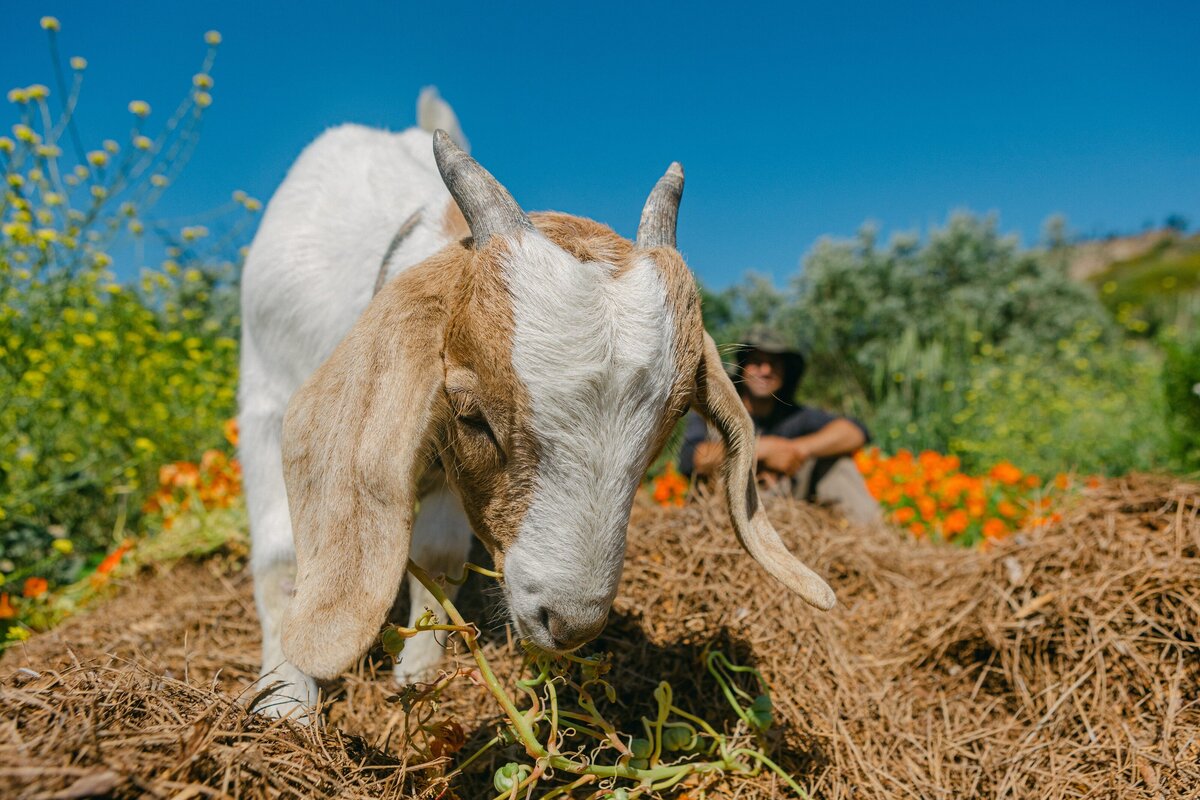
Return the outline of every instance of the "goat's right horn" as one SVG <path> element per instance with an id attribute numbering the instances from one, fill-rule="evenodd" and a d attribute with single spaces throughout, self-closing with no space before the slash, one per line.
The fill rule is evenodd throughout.
<path id="1" fill-rule="evenodd" d="M 637 233 L 637 245 L 642 248 L 661 247 L 676 248 L 676 227 L 679 207 L 684 185 L 684 174 L 680 162 L 673 162 L 663 176 L 659 179 L 644 205 Z"/>
<path id="2" fill-rule="evenodd" d="M 476 248 L 482 247 L 491 236 L 526 229 L 532 229 L 532 223 L 508 191 L 474 159 L 457 146 L 445 131 L 439 129 L 434 133 L 433 142 L 435 160 L 444 183 L 461 211 L 471 231 Z"/>

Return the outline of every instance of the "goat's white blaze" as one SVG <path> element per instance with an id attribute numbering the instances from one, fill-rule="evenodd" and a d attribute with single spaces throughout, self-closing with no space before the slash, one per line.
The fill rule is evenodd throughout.
<path id="1" fill-rule="evenodd" d="M 646 468 L 649 448 L 660 426 L 674 376 L 674 324 L 659 271 L 651 258 L 644 258 L 617 276 L 615 266 L 603 263 L 581 263 L 537 232 L 526 232 L 511 241 L 511 257 L 504 267 L 514 307 L 513 364 L 531 399 L 533 429 L 541 445 L 534 494 L 514 544 L 506 554 L 505 568 L 512 610 L 518 620 L 535 618 L 540 604 L 552 604 L 557 612 L 570 615 L 577 604 L 611 604 L 623 565 L 625 536 L 632 499 Z"/>

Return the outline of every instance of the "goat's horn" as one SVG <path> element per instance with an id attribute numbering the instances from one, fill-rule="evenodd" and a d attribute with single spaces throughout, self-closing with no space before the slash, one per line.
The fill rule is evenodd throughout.
<path id="1" fill-rule="evenodd" d="M 474 159 L 457 146 L 445 131 L 438 129 L 434 134 L 433 143 L 435 159 L 445 185 L 457 204 L 470 228 L 476 248 L 482 247 L 491 236 L 523 229 L 532 229 L 532 223 L 508 191 Z"/>
<path id="2" fill-rule="evenodd" d="M 675 248 L 676 244 L 676 224 L 684 183 L 684 175 L 682 167 L 678 162 L 673 162 L 663 176 L 658 181 L 648 198 L 643 209 L 637 234 L 637 245 L 642 248 L 648 248 L 661 246 Z"/>

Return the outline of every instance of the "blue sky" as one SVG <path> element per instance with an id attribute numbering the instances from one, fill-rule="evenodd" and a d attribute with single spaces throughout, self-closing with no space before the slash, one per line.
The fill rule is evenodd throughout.
<path id="1" fill-rule="evenodd" d="M 1195 54 L 1200 25 L 1199 3 L 787 3 L 735 7 L 710 3 L 577 3 L 227 2 L 7 2 L 0 12 L 0 88 L 52 82 L 40 16 L 58 16 L 63 56 L 82 55 L 90 61 L 80 118 L 89 144 L 128 130 L 128 101 L 144 98 L 162 119 L 184 92 L 204 53 L 203 32 L 216 28 L 224 37 L 215 68 L 214 102 L 196 156 L 159 211 L 171 217 L 218 206 L 238 187 L 266 200 L 302 147 L 325 127 L 350 121 L 398 129 L 413 125 L 417 91 L 432 82 L 454 106 L 478 157 L 529 210 L 553 208 L 596 218 L 632 236 L 645 195 L 671 160 L 682 160 L 688 179 L 679 227 L 679 244 L 695 272 L 710 286 L 725 286 L 752 269 L 785 280 L 820 235 L 850 236 L 868 219 L 890 232 L 939 225 L 955 208 L 999 212 L 1002 227 L 1033 243 L 1048 215 L 1063 212 L 1076 232 L 1134 231 L 1175 211 L 1200 226 L 1200 61 Z M 16 120 L 6 108 L 4 128 Z"/>

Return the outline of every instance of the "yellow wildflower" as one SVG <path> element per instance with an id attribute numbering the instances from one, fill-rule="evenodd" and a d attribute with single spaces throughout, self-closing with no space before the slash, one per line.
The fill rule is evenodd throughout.
<path id="1" fill-rule="evenodd" d="M 40 26 L 45 30 L 53 32 L 59 31 L 61 26 L 59 21 L 56 17 L 50 16 L 43 16 L 40 20 Z"/>
<path id="2" fill-rule="evenodd" d="M 152 141 L 150 138 L 143 135 L 139 135 L 134 138 L 133 143 L 136 149 L 146 151 L 152 146 Z"/>
<path id="3" fill-rule="evenodd" d="M 73 544 L 71 540 L 63 538 L 65 539 L 55 539 L 52 543 L 52 547 L 59 552 L 65 555 L 69 554 L 73 552 Z"/>
<path id="4" fill-rule="evenodd" d="M 221 34 L 217 31 L 211 30 L 205 33 L 204 39 L 207 44 L 211 46 L 216 46 L 220 44 L 222 40 Z"/>
<path id="5" fill-rule="evenodd" d="M 13 134 L 19 141 L 36 144 L 41 138 L 30 128 L 23 124 L 17 124 L 12 127 Z"/>
<path id="6" fill-rule="evenodd" d="M 36 149 L 37 155 L 44 158 L 56 158 L 62 155 L 62 152 L 60 148 L 54 145 L 39 145 Z"/>
<path id="7" fill-rule="evenodd" d="M 45 85 L 39 84 L 35 84 L 25 88 L 25 91 L 28 97 L 33 100 L 42 100 L 49 96 L 49 89 Z"/>
<path id="8" fill-rule="evenodd" d="M 261 210 L 262 206 L 260 201 L 252 197 L 245 200 L 244 206 L 248 211 L 255 212 Z"/>
<path id="9" fill-rule="evenodd" d="M 107 139 L 102 143 L 105 150 L 112 154 L 119 152 L 120 146 L 115 140 Z"/>
<path id="10" fill-rule="evenodd" d="M 72 69 L 79 71 L 85 70 L 88 63 L 85 58 L 79 56 L 75 56 L 70 59 L 70 65 Z"/>
<path id="11" fill-rule="evenodd" d="M 194 92 L 194 101 L 199 108 L 208 108 L 212 103 L 212 97 L 208 92 L 200 91 Z"/>
<path id="12" fill-rule="evenodd" d="M 151 176 L 150 181 L 153 186 L 160 188 L 167 186 L 168 180 L 166 175 L 156 174 Z"/>
<path id="13" fill-rule="evenodd" d="M 98 186 L 93 186 L 91 189 L 91 195 L 97 200 L 104 200 L 107 196 L 107 191 L 104 187 Z"/>
<path id="14" fill-rule="evenodd" d="M 8 629 L 7 638 L 12 641 L 24 641 L 30 638 L 30 631 L 23 627 L 13 627 Z"/>
<path id="15" fill-rule="evenodd" d="M 87 159 L 90 164 L 95 167 L 104 167 L 107 163 L 109 159 L 108 154 L 103 151 L 96 150 L 98 151 L 92 151 L 87 154 Z"/>
<path id="16" fill-rule="evenodd" d="M 7 94 L 7 98 L 10 103 L 26 103 L 29 99 L 25 89 L 21 88 L 13 88 Z"/>
<path id="17" fill-rule="evenodd" d="M 15 147 L 15 143 L 10 139 L 8 137 L 0 136 L 0 152 L 11 153 Z"/>
<path id="18" fill-rule="evenodd" d="M 210 89 L 213 85 L 213 81 L 210 75 L 206 73 L 199 73 L 193 76 L 193 85 L 199 89 Z"/>
<path id="19" fill-rule="evenodd" d="M 135 100 L 130 102 L 128 109 L 131 113 L 140 118 L 143 118 L 147 116 L 151 113 L 151 108 L 149 104 L 141 100 Z"/>

